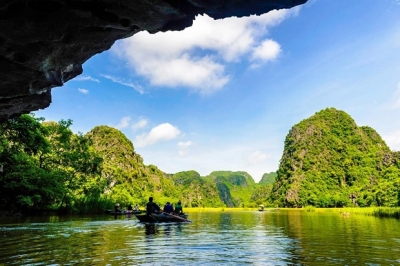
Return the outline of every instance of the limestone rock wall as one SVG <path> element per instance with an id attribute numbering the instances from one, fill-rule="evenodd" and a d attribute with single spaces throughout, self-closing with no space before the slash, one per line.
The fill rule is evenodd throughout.
<path id="1" fill-rule="evenodd" d="M 308 0 L 117 0 L 1 0 L 0 5 L 0 121 L 16 115 L 48 107 L 51 102 L 51 89 L 58 86 L 82 73 L 82 64 L 91 57 L 96 54 L 109 49 L 116 40 L 129 37 L 138 32 L 145 30 L 151 33 L 172 30 L 181 30 L 192 25 L 193 20 L 197 14 L 206 14 L 216 19 L 234 16 L 260 15 L 274 9 L 290 8 L 297 5 L 304 4 Z"/>

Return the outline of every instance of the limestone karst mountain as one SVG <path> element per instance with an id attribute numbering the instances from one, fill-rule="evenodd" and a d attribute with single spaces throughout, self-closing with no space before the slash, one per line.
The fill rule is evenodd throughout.
<path id="1" fill-rule="evenodd" d="M 250 202 L 251 196 L 257 186 L 254 180 L 249 174 L 245 172 L 219 171 L 214 171 L 207 176 L 207 178 L 217 185 L 220 197 L 226 206 L 231 207 L 243 207 Z"/>
<path id="2" fill-rule="evenodd" d="M 274 184 L 271 199 L 277 205 L 282 206 L 299 207 L 310 205 L 325 207 L 358 206 L 397 206 L 399 199 L 399 184 L 400 179 L 399 162 L 399 153 L 392 152 L 374 129 L 365 126 L 359 127 L 347 113 L 333 108 L 327 108 L 293 126 L 286 137 L 284 145 L 284 150 L 278 171 L 278 175 Z"/>

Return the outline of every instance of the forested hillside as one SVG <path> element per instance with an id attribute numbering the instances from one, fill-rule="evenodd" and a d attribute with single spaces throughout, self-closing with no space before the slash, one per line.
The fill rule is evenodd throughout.
<path id="1" fill-rule="evenodd" d="M 268 173 L 265 173 L 262 177 L 259 183 L 261 185 L 269 185 L 274 183 L 276 179 L 277 175 L 277 172 L 272 172 Z"/>
<path id="2" fill-rule="evenodd" d="M 270 199 L 275 205 L 281 206 L 300 207 L 309 205 L 325 207 L 360 206 L 399 206 L 399 183 L 400 179 L 399 160 L 399 152 L 391 152 L 385 143 L 376 131 L 369 127 L 358 127 L 352 118 L 344 112 L 331 108 L 321 111 L 309 118 L 300 122 L 291 129 L 285 140 L 284 149 L 277 176 Z"/>
<path id="3" fill-rule="evenodd" d="M 69 213 L 83 213 L 100 212 L 112 208 L 115 203 L 119 203 L 123 208 L 130 204 L 137 204 L 143 207 L 147 201 L 149 196 L 153 196 L 158 204 L 164 205 L 167 201 L 175 203 L 180 199 L 184 207 L 220 207 L 227 206 L 224 202 L 225 196 L 221 195 L 218 187 L 222 183 L 227 184 L 228 188 L 222 192 L 229 194 L 231 188 L 235 204 L 228 204 L 228 206 L 238 206 L 248 202 L 250 192 L 243 192 L 244 197 L 240 196 L 242 186 L 252 189 L 255 181 L 247 174 L 241 173 L 221 172 L 217 179 L 224 178 L 223 182 L 214 182 L 211 177 L 201 177 L 196 171 L 190 171 L 173 174 L 166 174 L 153 165 L 144 165 L 142 157 L 135 151 L 132 142 L 119 130 L 106 126 L 97 126 L 85 135 L 75 134 L 70 130 L 72 120 L 63 120 L 59 122 L 46 122 L 41 118 L 36 118 L 28 115 L 11 119 L 1 124 L 0 151 L 0 164 L 2 168 L 0 172 L 0 210 L 36 211 L 51 210 L 57 210 Z"/>
<path id="4" fill-rule="evenodd" d="M 141 156 L 135 152 L 132 142 L 121 132 L 114 128 L 106 126 L 97 126 L 85 135 L 90 140 L 94 152 L 103 159 L 102 169 L 101 173 L 102 179 L 106 181 L 107 185 L 104 191 L 104 195 L 110 198 L 113 202 L 117 202 L 124 206 L 131 204 L 145 205 L 150 195 L 160 201 L 177 201 L 177 196 L 173 182 L 165 176 L 165 174 L 153 165 L 147 166 L 143 164 L 143 160 Z"/>
<path id="5" fill-rule="evenodd" d="M 248 173 L 244 172 L 218 171 L 214 171 L 209 176 L 205 177 L 215 183 L 218 189 L 220 197 L 226 206 L 231 207 L 244 207 L 255 206 L 253 202 L 251 205 L 251 197 L 256 187 L 256 184 L 254 180 Z"/>
<path id="6" fill-rule="evenodd" d="M 200 176 L 200 174 L 195 171 L 185 171 L 170 175 L 177 189 L 182 196 L 182 202 L 184 206 L 193 207 L 221 207 L 225 206 L 223 202 L 220 198 L 219 192 L 217 188 L 216 184 Z"/>
<path id="7" fill-rule="evenodd" d="M 106 126 L 97 126 L 85 135 L 73 133 L 70 129 L 72 121 L 46 122 L 41 118 L 25 115 L 11 119 L 0 124 L 0 211 L 15 210 L 25 212 L 33 211 L 54 210 L 70 213 L 85 213 L 102 212 L 113 207 L 118 201 L 124 209 L 128 204 L 138 204 L 143 208 L 149 196 L 153 196 L 158 204 L 181 201 L 184 207 L 256 207 L 260 204 L 275 206 L 301 207 L 311 205 L 320 207 L 365 206 L 400 206 L 400 152 L 392 152 L 376 131 L 369 127 L 359 127 L 349 115 L 332 107 L 321 111 L 293 126 L 286 137 L 278 172 L 265 173 L 258 185 L 247 172 L 215 171 L 204 177 L 194 170 L 170 174 L 165 173 L 153 165 L 145 165 L 141 156 L 136 152 L 132 143 L 120 130 Z"/>

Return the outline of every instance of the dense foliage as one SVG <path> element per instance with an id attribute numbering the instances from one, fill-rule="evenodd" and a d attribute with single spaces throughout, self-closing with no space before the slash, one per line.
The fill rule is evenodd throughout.
<path id="1" fill-rule="evenodd" d="M 88 141 L 80 134 L 74 134 L 68 129 L 72 121 L 66 121 L 42 123 L 43 119 L 37 119 L 28 115 L 22 115 L 21 117 L 10 119 L 0 125 L 0 163 L 2 167 L 0 174 L 0 208 L 7 210 L 17 209 L 21 210 L 44 209 L 53 208 L 67 210 L 73 210 L 76 204 L 91 197 L 100 197 L 101 182 L 97 182 L 96 178 L 100 170 L 101 159 L 91 152 Z"/>
<path id="2" fill-rule="evenodd" d="M 220 207 L 224 206 L 223 202 L 221 201 L 217 186 L 213 183 L 202 177 L 195 171 L 183 171 L 175 174 L 171 177 L 176 187 L 181 194 L 182 202 L 183 206 L 194 207 Z"/>
<path id="3" fill-rule="evenodd" d="M 265 173 L 262 177 L 259 183 L 261 185 L 269 185 L 274 183 L 276 179 L 277 175 L 277 172 L 272 172 L 268 173 Z"/>
<path id="4" fill-rule="evenodd" d="M 43 118 L 25 115 L 11 119 L 0 124 L 0 211 L 17 210 L 23 211 L 56 210 L 71 213 L 83 213 L 100 212 L 112 208 L 117 201 L 123 208 L 131 204 L 137 204 L 143 208 L 151 195 L 157 203 L 163 205 L 168 201 L 175 204 L 179 199 L 184 207 L 257 207 L 258 205 L 300 207 L 307 206 L 330 207 L 355 206 L 400 206 L 400 152 L 392 152 L 387 146 L 376 131 L 368 127 L 358 127 L 352 118 L 344 112 L 331 108 L 319 112 L 294 126 L 285 139 L 284 149 L 278 172 L 265 173 L 258 185 L 247 172 L 216 171 L 205 177 L 200 176 L 196 171 L 186 171 L 173 174 L 166 174 L 153 165 L 144 165 L 142 157 L 136 152 L 132 143 L 123 133 L 114 128 L 106 126 L 97 126 L 85 135 L 80 133 L 76 134 L 70 130 L 72 120 L 62 120 L 58 122 L 44 122 Z"/>
<path id="5" fill-rule="evenodd" d="M 243 172 L 219 171 L 215 171 L 206 177 L 206 178 L 216 184 L 221 198 L 225 205 L 229 207 L 254 207 L 255 203 L 251 201 L 251 197 L 256 187 L 256 184 L 254 180 L 247 172 Z"/>
<path id="6" fill-rule="evenodd" d="M 0 171 L 0 210 L 18 210 L 22 211 L 55 210 L 71 213 L 76 212 L 80 213 L 101 212 L 107 209 L 111 209 L 115 203 L 119 203 L 123 208 L 131 204 L 137 204 L 143 207 L 150 196 L 154 197 L 157 203 L 163 205 L 168 201 L 174 203 L 180 200 L 184 207 L 221 207 L 225 206 L 216 184 L 209 178 L 200 177 L 196 171 L 190 171 L 173 174 L 166 174 L 153 165 L 144 166 L 142 157 L 135 152 L 132 142 L 119 130 L 106 126 L 97 126 L 85 135 L 73 133 L 69 128 L 73 122 L 68 119 L 57 122 L 47 122 L 29 115 L 23 115 L 20 117 L 11 119 L 1 124 L 0 151 L 0 163 L 2 171 Z"/>
<path id="7" fill-rule="evenodd" d="M 362 206 L 399 206 L 399 188 L 400 174 L 398 153 L 390 151 L 385 143 L 376 131 L 368 127 L 358 127 L 352 118 L 345 112 L 330 108 L 318 113 L 294 126 L 290 131 L 285 140 L 284 149 L 277 176 L 270 199 L 276 205 L 281 206 L 300 207 L 310 205 L 322 207 Z"/>

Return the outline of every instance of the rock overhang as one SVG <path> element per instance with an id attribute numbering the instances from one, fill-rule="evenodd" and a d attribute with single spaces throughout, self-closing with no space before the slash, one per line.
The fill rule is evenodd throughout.
<path id="1" fill-rule="evenodd" d="M 67 81 L 83 73 L 82 64 L 94 55 L 110 49 L 116 40 L 129 37 L 141 31 L 147 31 L 151 33 L 173 30 L 181 30 L 192 25 L 196 15 L 205 14 L 215 19 L 235 16 L 240 17 L 252 15 L 260 15 L 276 9 L 290 8 L 304 3 L 308 0 L 134 0 L 117 1 L 113 0 L 9 0 L 0 2 L 0 121 L 23 113 L 27 113 L 48 107 L 51 102 L 51 89 L 62 85 Z"/>

